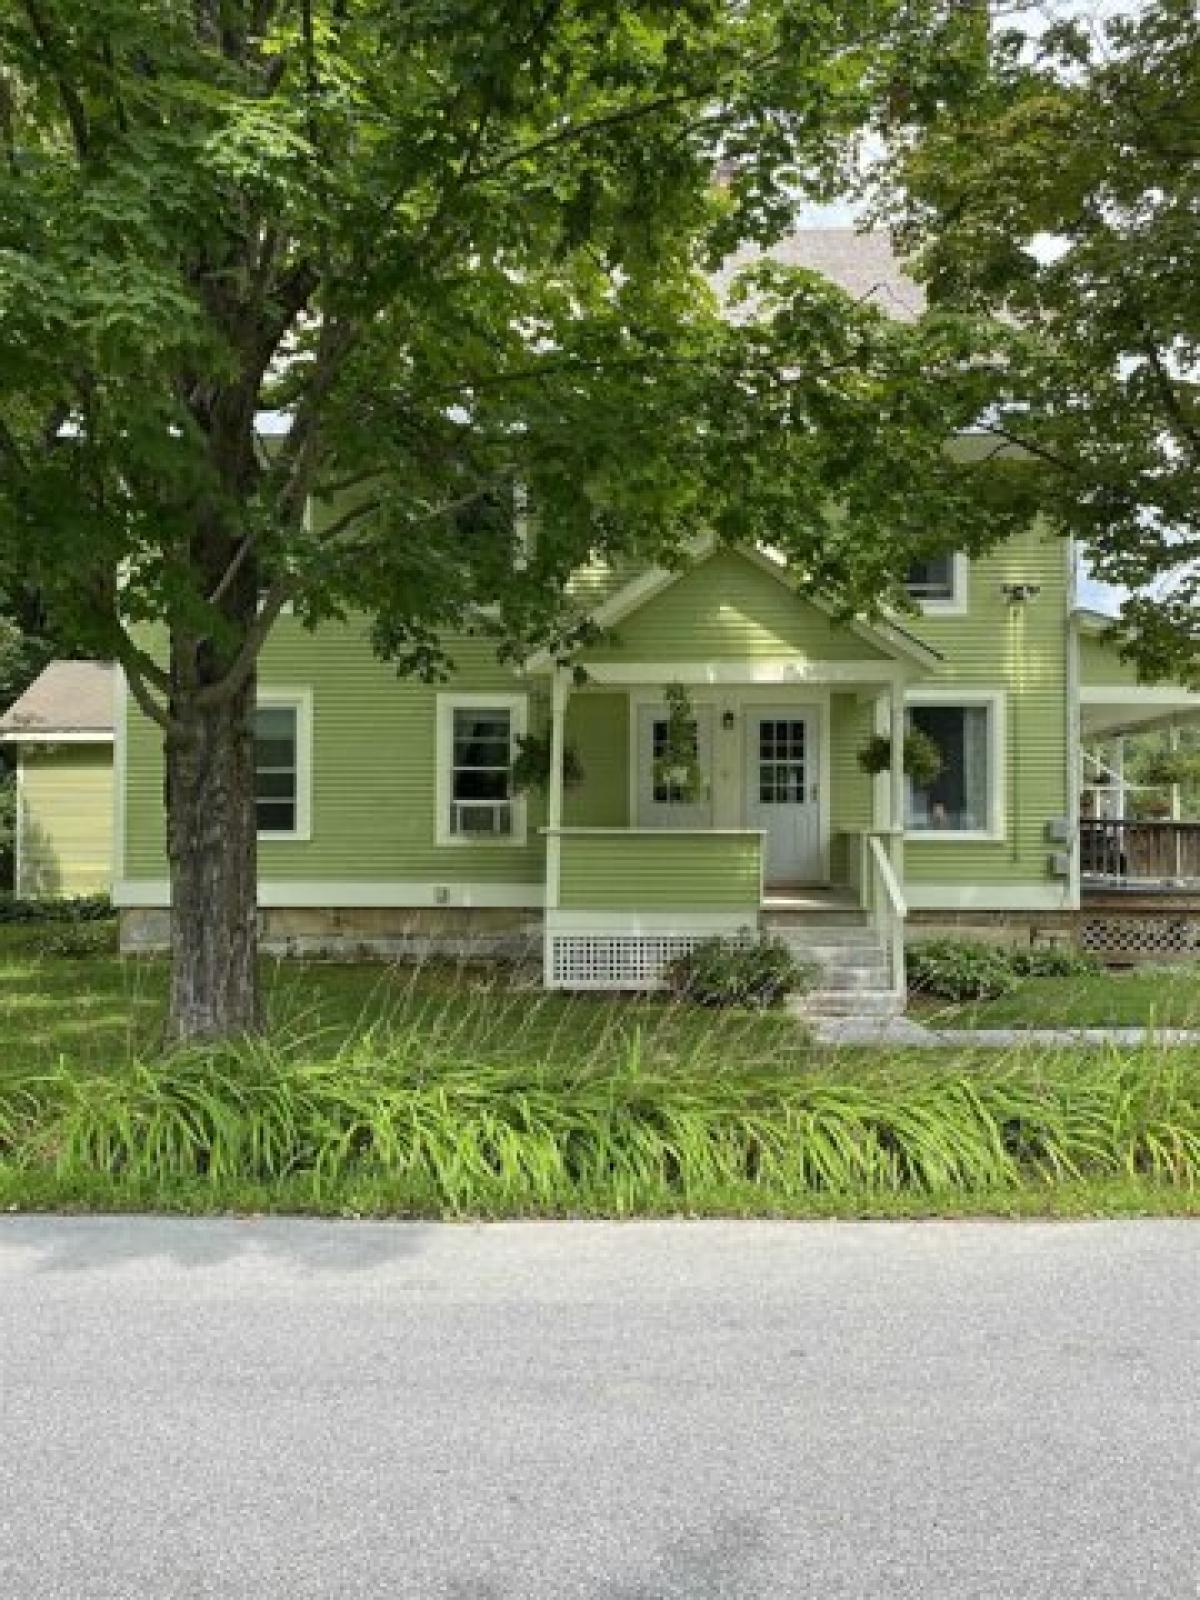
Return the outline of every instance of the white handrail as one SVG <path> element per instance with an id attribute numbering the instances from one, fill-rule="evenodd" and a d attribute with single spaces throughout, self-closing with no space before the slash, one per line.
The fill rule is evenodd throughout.
<path id="1" fill-rule="evenodd" d="M 872 831 L 863 834 L 864 852 L 864 869 L 869 867 L 876 892 L 870 896 L 870 909 L 875 927 L 887 953 L 893 989 L 897 997 L 903 997 L 907 989 L 904 926 L 909 911 L 894 864 L 880 836 Z"/>
<path id="2" fill-rule="evenodd" d="M 903 921 L 907 916 L 907 906 L 900 883 L 891 860 L 884 848 L 878 835 L 871 833 L 868 837 L 868 844 L 878 873 L 888 897 L 893 914 Z"/>

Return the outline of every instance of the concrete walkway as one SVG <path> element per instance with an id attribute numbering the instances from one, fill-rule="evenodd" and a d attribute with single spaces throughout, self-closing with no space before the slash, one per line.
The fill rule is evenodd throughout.
<path id="1" fill-rule="evenodd" d="M 1011 1049 L 1025 1046 L 1053 1048 L 1064 1047 L 1103 1048 L 1113 1046 L 1127 1048 L 1149 1045 L 1200 1045 L 1200 1029 L 1132 1027 L 940 1029 L 902 1017 L 886 1019 L 814 1019 L 811 1025 L 817 1043 L 829 1046 L 873 1046 L 897 1048 Z"/>

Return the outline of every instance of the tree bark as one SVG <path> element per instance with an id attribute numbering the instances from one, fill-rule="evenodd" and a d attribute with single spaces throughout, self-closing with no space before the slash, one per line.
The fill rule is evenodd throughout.
<path id="1" fill-rule="evenodd" d="M 243 689 L 217 704 L 200 706 L 184 691 L 173 704 L 172 728 L 166 739 L 167 807 L 167 844 L 170 867 L 172 957 L 169 1032 L 179 1042 L 213 1041 L 249 1034 L 259 1028 L 260 1018 L 257 973 L 257 861 L 254 783 L 254 730 L 255 681 L 253 675 Z"/>

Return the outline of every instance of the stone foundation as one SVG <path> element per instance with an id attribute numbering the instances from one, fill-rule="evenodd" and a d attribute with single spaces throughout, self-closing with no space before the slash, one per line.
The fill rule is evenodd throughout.
<path id="1" fill-rule="evenodd" d="M 380 958 L 410 961 L 438 959 L 520 962 L 541 959 L 541 914 L 522 908 L 371 908 L 264 908 L 259 915 L 259 943 L 263 952 L 282 956 L 347 960 Z M 170 948 L 169 911 L 158 908 L 124 908 L 120 913 L 120 948 L 124 954 L 161 953 Z"/>
<path id="2" fill-rule="evenodd" d="M 1011 911 L 949 911 L 926 909 L 910 911 L 906 926 L 906 937 L 909 944 L 936 938 L 950 938 L 1010 946 L 1026 946 L 1032 943 L 1053 943 L 1076 944 L 1079 939 L 1079 913 L 1072 911 L 1015 910 Z"/>

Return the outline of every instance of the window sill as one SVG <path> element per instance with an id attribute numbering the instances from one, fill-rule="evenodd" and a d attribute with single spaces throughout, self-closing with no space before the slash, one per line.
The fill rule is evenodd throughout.
<path id="1" fill-rule="evenodd" d="M 446 835 L 437 837 L 435 843 L 438 848 L 456 848 L 510 849 L 524 847 L 527 842 L 526 836 L 522 834 L 504 838 L 489 839 L 485 837 L 479 838 Z"/>
<path id="2" fill-rule="evenodd" d="M 934 829 L 922 830 L 906 829 L 904 835 L 906 843 L 940 842 L 949 843 L 1006 843 L 1006 833 L 994 830 L 968 830 Z"/>

